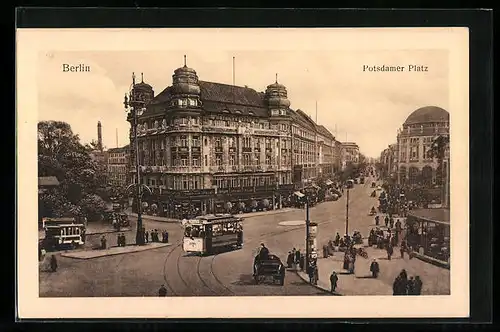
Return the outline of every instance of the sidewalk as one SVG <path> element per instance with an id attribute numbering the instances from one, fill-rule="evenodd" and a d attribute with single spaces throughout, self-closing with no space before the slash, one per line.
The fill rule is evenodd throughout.
<path id="1" fill-rule="evenodd" d="M 111 247 L 107 249 L 101 250 L 94 250 L 74 251 L 70 251 L 62 253 L 61 256 L 70 258 L 79 259 L 90 259 L 102 257 L 129 253 L 133 253 L 138 252 L 166 247 L 172 245 L 169 243 L 159 243 L 153 242 L 141 246 L 137 246 L 133 245 L 122 247 Z"/>
<path id="2" fill-rule="evenodd" d="M 403 268 L 407 271 L 408 276 L 420 276 L 423 282 L 422 295 L 450 295 L 450 270 L 436 266 L 414 258 L 410 260 L 406 254 L 403 260 L 399 253 L 399 248 L 396 248 L 394 255 L 390 261 L 387 258 L 386 252 L 383 250 L 365 247 L 368 254 L 368 260 L 361 257 L 356 258 L 354 275 L 347 274 L 343 269 L 343 253 L 339 252 L 335 252 L 334 256 L 318 259 L 318 266 L 319 278 L 317 287 L 326 291 L 330 291 L 330 285 L 329 278 L 332 271 L 336 271 L 339 278 L 337 285 L 337 295 L 392 295 L 392 284 L 395 278 Z M 371 263 L 374 258 L 378 261 L 380 268 L 380 276 L 376 279 L 372 278 L 369 269 Z M 304 281 L 309 282 L 307 274 L 301 271 L 296 272 Z"/>

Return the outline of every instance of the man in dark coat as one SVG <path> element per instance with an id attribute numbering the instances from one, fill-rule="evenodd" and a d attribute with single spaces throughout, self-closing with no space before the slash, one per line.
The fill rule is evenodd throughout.
<path id="1" fill-rule="evenodd" d="M 415 276 L 414 285 L 414 295 L 421 295 L 422 286 L 422 282 L 419 276 Z"/>
<path id="2" fill-rule="evenodd" d="M 100 242 L 101 240 L 101 249 L 106 249 L 106 242 L 107 242 L 105 237 L 104 235 L 102 236 Z"/>
<path id="3" fill-rule="evenodd" d="M 401 292 L 401 280 L 400 276 L 397 276 L 394 281 L 393 284 L 393 295 L 402 295 Z"/>
<path id="4" fill-rule="evenodd" d="M 407 295 L 407 288 L 408 278 L 407 273 L 405 269 L 402 269 L 401 273 L 399 274 L 400 282 L 400 295 Z"/>
<path id="5" fill-rule="evenodd" d="M 389 243 L 387 246 L 387 259 L 390 260 L 391 260 L 391 259 L 393 252 L 393 248 L 391 244 Z"/>
<path id="6" fill-rule="evenodd" d="M 166 297 L 167 293 L 167 290 L 164 285 L 160 285 L 162 286 L 160 287 L 158 293 L 159 297 Z"/>
<path id="7" fill-rule="evenodd" d="M 376 226 L 378 226 L 380 222 L 380 216 L 378 215 L 376 216 L 375 217 L 375 222 Z"/>
<path id="8" fill-rule="evenodd" d="M 410 277 L 410 278 L 407 283 L 407 295 L 416 295 L 415 292 L 415 285 L 413 277 Z"/>
<path id="9" fill-rule="evenodd" d="M 340 236 L 338 232 L 336 233 L 338 234 L 336 234 L 334 242 L 335 246 L 339 246 L 340 242 Z"/>
<path id="10" fill-rule="evenodd" d="M 149 232 L 147 231 L 145 231 L 145 243 L 148 243 L 149 241 Z"/>
<path id="11" fill-rule="evenodd" d="M 387 227 L 388 227 L 389 222 L 389 218 L 386 214 L 386 216 L 384 220 L 386 228 Z"/>
<path id="12" fill-rule="evenodd" d="M 295 253 L 295 264 L 300 265 L 301 255 L 300 250 L 297 250 Z"/>
<path id="13" fill-rule="evenodd" d="M 267 260 L 269 256 L 269 252 L 268 248 L 265 247 L 264 243 L 261 243 L 261 247 L 259 252 L 260 260 Z"/>
<path id="14" fill-rule="evenodd" d="M 375 258 L 373 260 L 370 266 L 370 271 L 372 272 L 372 276 L 373 278 L 377 278 L 380 271 L 379 265 Z"/>
<path id="15" fill-rule="evenodd" d="M 334 270 L 330 276 L 331 289 L 331 293 L 334 293 L 336 290 L 337 285 L 338 281 L 338 277 L 335 271 Z"/>
<path id="16" fill-rule="evenodd" d="M 293 263 L 293 259 L 294 259 L 293 255 L 291 251 L 288 252 L 287 261 L 287 268 L 291 268 Z"/>
<path id="17" fill-rule="evenodd" d="M 58 267 L 57 259 L 56 259 L 55 255 L 52 255 L 50 259 L 50 266 L 51 272 L 56 272 Z"/>

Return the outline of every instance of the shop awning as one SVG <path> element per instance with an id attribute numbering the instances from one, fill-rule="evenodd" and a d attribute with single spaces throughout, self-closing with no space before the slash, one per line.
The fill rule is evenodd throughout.
<path id="1" fill-rule="evenodd" d="M 325 183 L 327 186 L 331 185 L 334 183 L 332 181 L 328 179 Z"/>
<path id="2" fill-rule="evenodd" d="M 312 184 L 312 187 L 316 189 L 321 189 L 318 185 L 314 184 Z"/>
<path id="3" fill-rule="evenodd" d="M 300 192 L 301 191 L 297 191 L 293 193 L 300 198 L 304 197 L 305 195 Z"/>

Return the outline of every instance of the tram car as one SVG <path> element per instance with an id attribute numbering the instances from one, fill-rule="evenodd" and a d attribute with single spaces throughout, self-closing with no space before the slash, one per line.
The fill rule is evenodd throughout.
<path id="1" fill-rule="evenodd" d="M 69 248 L 70 249 L 74 249 L 85 244 L 85 236 L 86 228 L 84 224 L 77 222 L 75 218 L 43 218 L 42 222 L 45 232 L 45 236 L 42 242 L 44 248 L 49 251 Z"/>
<path id="2" fill-rule="evenodd" d="M 242 248 L 243 242 L 243 228 L 242 223 L 243 219 L 234 216 L 230 214 L 217 214 L 211 215 L 198 216 L 194 219 L 187 220 L 183 220 L 184 231 L 183 246 L 183 250 L 187 253 L 194 253 L 202 255 Z"/>

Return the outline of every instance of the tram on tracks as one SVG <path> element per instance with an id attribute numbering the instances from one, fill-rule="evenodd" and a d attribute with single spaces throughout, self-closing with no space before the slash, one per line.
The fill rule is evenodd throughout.
<path id="1" fill-rule="evenodd" d="M 242 223 L 243 219 L 229 214 L 214 214 L 195 217 L 194 219 L 183 220 L 184 233 L 183 244 L 183 250 L 188 253 L 205 254 L 211 254 L 216 252 L 241 248 L 243 244 L 243 227 Z"/>

